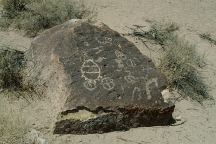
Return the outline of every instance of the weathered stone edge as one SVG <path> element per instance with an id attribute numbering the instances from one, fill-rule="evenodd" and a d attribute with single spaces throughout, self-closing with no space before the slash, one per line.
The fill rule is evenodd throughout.
<path id="1" fill-rule="evenodd" d="M 103 115 L 94 119 L 86 120 L 88 121 L 72 120 L 63 120 L 56 122 L 56 126 L 54 132 L 54 134 L 77 134 L 81 135 L 99 133 L 104 133 L 116 131 L 125 131 L 130 129 L 131 128 L 143 127 L 158 126 L 164 126 L 169 125 L 174 123 L 175 121 L 172 116 L 175 106 L 171 106 L 166 108 L 160 109 L 144 109 L 139 107 L 127 108 L 118 109 L 120 110 L 117 112 L 110 112 L 106 115 Z"/>

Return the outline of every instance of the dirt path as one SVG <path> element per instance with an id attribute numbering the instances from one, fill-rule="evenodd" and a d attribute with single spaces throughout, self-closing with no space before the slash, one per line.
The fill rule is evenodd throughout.
<path id="1" fill-rule="evenodd" d="M 216 36 L 216 1 L 214 0 L 83 0 L 88 4 L 95 7 L 99 13 L 97 18 L 115 30 L 121 33 L 127 33 L 129 29 L 125 26 L 131 26 L 135 24 L 147 26 L 149 25 L 145 20 L 156 20 L 158 21 L 163 20 L 176 22 L 180 27 L 179 35 L 197 46 L 197 50 L 202 54 L 205 52 L 208 66 L 203 72 L 206 81 L 212 89 L 210 94 L 216 98 L 216 47 L 199 38 L 198 33 L 209 32 Z M 167 144 L 171 143 L 180 144 L 215 144 L 216 138 L 216 106 L 207 103 L 203 106 L 200 105 L 194 102 L 184 100 L 176 104 L 176 110 L 173 116 L 181 116 L 182 119 L 187 121 L 182 125 L 167 127 L 157 127 L 132 129 L 126 132 L 114 132 L 101 135 L 97 134 L 93 135 L 79 136 L 74 135 L 56 136 L 52 136 L 51 131 L 44 133 L 45 138 L 49 140 L 51 144 Z M 14 32 L 0 32 L 0 39 L 2 44 L 10 44 L 13 46 L 21 46 L 18 48 L 24 50 L 29 47 L 31 39 L 25 38 Z M 151 57 L 154 58 L 148 49 L 139 43 L 135 43 L 142 53 Z M 134 39 L 129 38 L 129 40 L 135 42 Z M 32 110 L 27 110 L 27 114 Z"/>
<path id="2" fill-rule="evenodd" d="M 0 46 L 10 46 L 11 48 L 23 51 L 27 50 L 30 46 L 31 42 L 32 39 L 25 37 L 24 38 L 20 32 L 8 31 L 10 32 L 6 31 L 0 31 Z"/>

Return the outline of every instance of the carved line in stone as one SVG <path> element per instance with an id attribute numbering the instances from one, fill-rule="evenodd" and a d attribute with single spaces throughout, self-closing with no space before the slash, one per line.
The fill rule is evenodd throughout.
<path id="1" fill-rule="evenodd" d="M 121 52 L 122 51 L 117 50 L 116 49 L 115 54 L 117 58 L 118 59 L 122 60 L 126 60 L 127 59 L 126 55 Z"/>
<path id="2" fill-rule="evenodd" d="M 105 89 L 109 91 L 113 89 L 115 87 L 115 83 L 114 83 L 113 79 L 109 78 L 111 77 L 105 77 L 107 78 L 103 78 L 101 82 L 104 89 Z"/>
<path id="3" fill-rule="evenodd" d="M 136 64 L 135 63 L 132 59 L 128 59 L 127 61 L 127 65 L 131 67 L 135 67 Z"/>
<path id="4" fill-rule="evenodd" d="M 119 69 L 125 68 L 124 67 L 124 65 L 122 61 L 123 60 L 117 59 L 115 60 L 117 64 Z"/>
<path id="5" fill-rule="evenodd" d="M 98 43 L 101 44 L 112 44 L 112 38 L 106 37 L 105 36 L 103 41 L 102 39 L 102 41 L 97 38 L 95 38 Z"/>
<path id="6" fill-rule="evenodd" d="M 92 48 L 92 49 L 97 50 L 99 50 L 105 46 L 100 46 L 96 47 Z"/>
<path id="7" fill-rule="evenodd" d="M 112 38 L 106 37 L 105 36 L 105 41 L 108 42 L 112 43 Z"/>
<path id="8" fill-rule="evenodd" d="M 101 76 L 99 75 L 101 75 L 101 71 L 100 68 L 97 63 L 93 62 L 95 61 L 91 59 L 89 59 L 85 61 L 81 67 L 81 69 L 82 77 L 86 80 L 99 80 Z M 97 74 L 98 75 L 97 78 L 93 79 L 88 77 L 86 74 L 91 74 L 89 75 L 93 74 Z"/>
<path id="9" fill-rule="evenodd" d="M 135 98 L 138 97 L 137 100 L 141 100 L 142 98 L 142 92 L 140 88 L 139 87 L 135 87 L 133 90 L 132 96 L 132 100 L 133 102 Z"/>
<path id="10" fill-rule="evenodd" d="M 96 60 L 94 60 L 98 63 L 101 63 L 102 61 L 106 59 L 107 58 L 101 57 L 100 57 Z"/>
<path id="11" fill-rule="evenodd" d="M 134 76 L 130 75 L 126 76 L 123 78 L 128 82 L 126 83 L 132 84 L 136 83 L 136 78 Z"/>
<path id="12" fill-rule="evenodd" d="M 85 80 L 85 82 L 83 84 L 86 89 L 90 91 L 94 91 L 92 90 L 96 89 L 97 85 L 97 80 L 100 80 L 101 76 L 100 77 L 101 73 L 101 72 L 100 68 L 97 63 L 95 63 L 92 59 L 88 59 L 87 61 L 86 59 L 81 67 L 81 70 L 82 76 Z M 95 76 L 96 74 L 96 78 L 88 77 L 90 76 L 92 76 L 90 75 Z"/>
<path id="13" fill-rule="evenodd" d="M 83 84 L 86 89 L 90 91 L 92 91 L 96 89 L 97 88 L 96 81 L 85 81 Z"/>
<path id="14" fill-rule="evenodd" d="M 157 78 L 153 78 L 151 79 L 146 82 L 146 86 L 147 98 L 149 101 L 152 97 L 151 94 L 150 85 L 154 83 L 157 88 L 158 86 L 158 79 Z"/>

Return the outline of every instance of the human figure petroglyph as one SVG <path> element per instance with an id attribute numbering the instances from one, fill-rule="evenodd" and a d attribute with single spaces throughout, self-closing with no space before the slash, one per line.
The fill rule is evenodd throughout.
<path id="1" fill-rule="evenodd" d="M 103 78 L 101 82 L 104 89 L 105 89 L 109 91 L 113 89 L 115 87 L 115 83 L 114 83 L 113 79 L 109 78 L 111 77 L 105 77 L 107 78 Z"/>
<path id="2" fill-rule="evenodd" d="M 142 91 L 139 87 L 135 87 L 133 90 L 132 95 L 132 101 L 133 101 L 137 98 L 139 100 L 143 99 L 142 98 Z"/>
<path id="3" fill-rule="evenodd" d="M 151 79 L 146 82 L 146 86 L 147 98 L 149 101 L 152 97 L 151 94 L 150 85 L 154 83 L 157 88 L 158 86 L 158 79 L 157 78 L 153 78 Z"/>

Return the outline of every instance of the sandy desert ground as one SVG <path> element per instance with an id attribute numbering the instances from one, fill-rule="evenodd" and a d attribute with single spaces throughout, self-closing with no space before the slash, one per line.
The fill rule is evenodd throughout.
<path id="1" fill-rule="evenodd" d="M 204 79 L 211 89 L 210 93 L 216 100 L 216 46 L 212 45 L 206 41 L 200 39 L 198 34 L 208 32 L 215 36 L 216 36 L 216 0 L 84 0 L 88 5 L 95 8 L 98 13 L 96 20 L 97 19 L 108 25 L 108 26 L 122 34 L 128 33 L 129 29 L 127 28 L 135 24 L 138 25 L 149 26 L 148 20 L 167 21 L 175 22 L 180 26 L 179 35 L 191 43 L 196 45 L 197 50 L 200 54 L 204 54 L 208 65 L 202 72 Z M 174 115 L 176 117 L 181 117 L 182 120 L 186 120 L 184 124 L 178 126 L 160 127 L 148 127 L 132 129 L 130 131 L 122 132 L 115 132 L 104 134 L 98 134 L 81 136 L 75 135 L 53 136 L 51 129 L 44 127 L 44 124 L 49 123 L 49 119 L 43 123 L 39 116 L 43 116 L 47 115 L 44 109 L 46 109 L 46 102 L 40 102 L 40 107 L 37 101 L 30 106 L 26 106 L 23 112 L 28 116 L 28 120 L 37 125 L 35 128 L 39 130 L 43 133 L 43 137 L 48 140 L 50 144 L 168 144 L 172 143 L 177 144 L 216 144 L 216 105 L 213 105 L 213 101 L 206 101 L 202 107 L 199 103 L 183 100 L 176 103 L 176 107 Z M 26 50 L 30 45 L 31 39 L 23 37 L 20 33 L 14 32 L 0 32 L 1 43 L 0 44 L 16 46 L 22 50 Z M 144 46 L 131 37 L 127 37 L 129 40 L 134 42 L 142 53 L 150 57 L 155 61 L 157 61 L 156 56 Z M 154 47 L 150 43 L 149 47 Z"/>

